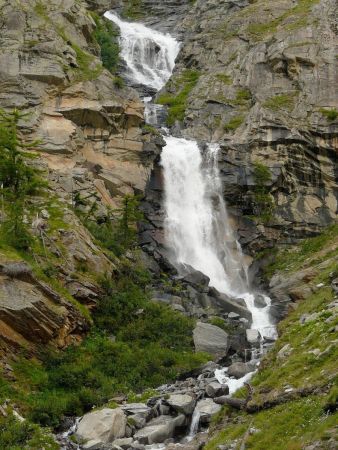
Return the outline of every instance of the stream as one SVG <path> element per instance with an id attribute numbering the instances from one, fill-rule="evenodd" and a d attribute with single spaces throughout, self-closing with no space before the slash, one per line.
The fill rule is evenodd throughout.
<path id="1" fill-rule="evenodd" d="M 237 379 L 227 375 L 228 368 L 216 365 L 210 372 L 201 373 L 198 377 L 166 386 L 159 387 L 158 392 L 163 395 L 173 392 L 184 392 L 185 384 L 190 387 L 203 402 L 204 394 L 200 387 L 208 377 L 228 386 L 230 396 L 248 381 L 255 372 L 263 347 L 264 338 L 276 339 L 276 329 L 269 316 L 270 298 L 259 294 L 260 302 L 250 286 L 248 275 L 248 267 L 241 248 L 231 224 L 222 192 L 222 184 L 218 164 L 220 153 L 220 145 L 216 142 L 199 144 L 195 141 L 171 136 L 167 129 L 162 131 L 166 144 L 162 152 L 160 163 L 163 169 L 164 183 L 165 240 L 170 256 L 170 261 L 180 274 L 188 265 L 201 272 L 209 277 L 211 286 L 235 300 L 243 299 L 252 316 L 251 330 L 259 333 L 262 345 L 253 354 L 252 371 Z M 153 95 L 163 87 L 171 76 L 181 44 L 172 36 L 152 29 L 141 24 L 122 21 L 114 12 L 106 12 L 105 17 L 115 23 L 120 29 L 121 56 L 125 64 L 125 78 L 135 87 L 141 86 L 140 92 L 148 92 Z M 145 116 L 147 123 L 160 127 L 163 117 L 162 107 L 152 102 L 152 97 L 142 94 L 145 107 Z M 190 415 L 190 423 L 185 425 L 186 435 L 180 437 L 180 442 L 189 442 L 200 431 L 202 410 L 197 405 Z"/>

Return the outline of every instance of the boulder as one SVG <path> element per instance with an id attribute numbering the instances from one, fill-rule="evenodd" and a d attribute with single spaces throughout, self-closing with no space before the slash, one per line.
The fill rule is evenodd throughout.
<path id="1" fill-rule="evenodd" d="M 211 354 L 215 359 L 219 359 L 225 357 L 227 353 L 229 348 L 229 344 L 228 335 L 225 331 L 218 327 L 207 323 L 198 322 L 193 332 L 193 336 L 195 348 L 197 352 L 205 352 Z"/>
<path id="2" fill-rule="evenodd" d="M 134 439 L 142 444 L 149 445 L 157 443 L 161 443 L 165 441 L 173 436 L 176 428 L 185 425 L 186 420 L 184 415 L 180 415 L 176 417 L 167 416 L 163 415 L 151 420 L 146 427 L 141 429 L 134 434 Z"/>
<path id="3" fill-rule="evenodd" d="M 191 272 L 184 276 L 183 281 L 184 281 L 194 286 L 200 287 L 201 286 L 206 286 L 209 284 L 210 278 L 201 272 L 192 268 L 191 267 Z"/>
<path id="4" fill-rule="evenodd" d="M 126 428 L 127 420 L 126 416 L 121 408 L 112 409 L 108 408 L 103 408 L 103 409 L 88 413 L 79 422 L 76 432 L 77 438 L 84 441 L 99 441 L 103 444 L 111 442 L 118 438 L 124 437 Z"/>
<path id="5" fill-rule="evenodd" d="M 260 342 L 260 334 L 258 330 L 252 329 L 247 329 L 246 332 L 246 338 L 248 342 L 248 343 L 252 344 L 256 344 Z"/>
<path id="6" fill-rule="evenodd" d="M 151 408 L 145 404 L 143 403 L 130 403 L 128 404 L 122 405 L 121 408 L 128 416 L 131 415 L 138 415 L 139 417 L 143 417 L 147 420 L 151 414 Z"/>
<path id="7" fill-rule="evenodd" d="M 195 398 L 190 395 L 186 394 L 172 394 L 167 401 L 168 404 L 176 411 L 182 413 L 186 415 L 190 415 L 192 414 L 195 407 L 196 402 Z"/>
<path id="8" fill-rule="evenodd" d="M 218 383 L 220 382 L 214 381 L 206 385 L 206 394 L 210 397 L 212 398 L 221 396 L 229 394 L 229 387 L 226 385 Z"/>
<path id="9" fill-rule="evenodd" d="M 249 363 L 237 362 L 231 365 L 228 369 L 228 376 L 234 377 L 237 379 L 241 378 L 247 374 L 255 370 L 255 368 L 254 364 Z"/>
<path id="10" fill-rule="evenodd" d="M 203 399 L 198 402 L 196 406 L 197 411 L 200 413 L 200 423 L 202 424 L 206 424 L 210 422 L 213 415 L 219 412 L 221 408 L 221 405 L 216 404 L 212 399 Z"/>

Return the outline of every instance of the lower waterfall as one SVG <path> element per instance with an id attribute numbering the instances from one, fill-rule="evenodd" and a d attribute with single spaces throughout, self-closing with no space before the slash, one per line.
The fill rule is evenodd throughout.
<path id="1" fill-rule="evenodd" d="M 270 298 L 263 296 L 263 302 L 266 306 L 256 307 L 255 302 L 255 297 L 250 288 L 247 274 L 248 268 L 239 243 L 236 239 L 229 218 L 223 197 L 221 180 L 218 165 L 219 144 L 208 144 L 203 155 L 196 141 L 171 137 L 165 137 L 166 145 L 162 151 L 161 162 L 164 172 L 165 197 L 164 201 L 165 217 L 165 232 L 166 242 L 171 254 L 171 262 L 175 265 L 179 272 L 184 272 L 185 267 L 192 267 L 208 276 L 210 280 L 210 285 L 214 287 L 220 292 L 232 297 L 244 299 L 248 308 L 252 314 L 252 328 L 258 330 L 262 336 L 274 337 L 275 329 L 269 317 Z"/>

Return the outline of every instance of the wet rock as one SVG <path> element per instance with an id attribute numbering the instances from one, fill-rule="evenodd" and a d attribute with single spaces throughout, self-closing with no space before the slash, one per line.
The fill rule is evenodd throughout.
<path id="1" fill-rule="evenodd" d="M 148 423 L 146 427 L 141 429 L 134 434 L 134 439 L 138 441 L 142 444 L 149 445 L 157 443 L 161 443 L 172 437 L 174 435 L 175 429 L 184 425 L 186 420 L 184 415 L 180 415 L 174 418 L 170 416 L 160 416 L 157 418 L 153 419 Z"/>
<path id="2" fill-rule="evenodd" d="M 176 411 L 180 413 L 182 413 L 186 415 L 190 415 L 192 414 L 195 407 L 196 402 L 195 398 L 188 394 L 173 394 L 166 400 L 169 405 Z"/>
<path id="3" fill-rule="evenodd" d="M 252 329 L 247 329 L 246 332 L 246 338 L 248 342 L 248 343 L 253 344 L 258 344 L 260 341 L 260 334 L 258 330 Z"/>
<path id="4" fill-rule="evenodd" d="M 226 356 L 229 348 L 228 334 L 225 331 L 218 327 L 213 325 L 201 322 L 198 322 L 193 332 L 194 343 L 196 351 L 205 352 L 213 355 L 215 359 L 219 359 Z"/>
<path id="5" fill-rule="evenodd" d="M 196 408 L 197 410 L 200 414 L 200 423 L 202 424 L 206 424 L 210 422 L 213 415 L 220 411 L 221 407 L 222 406 L 217 404 L 211 399 L 205 399 L 198 402 L 197 403 Z"/>
<path id="6" fill-rule="evenodd" d="M 103 408 L 103 409 L 88 413 L 80 421 L 76 431 L 76 435 L 78 439 L 86 441 L 93 441 L 97 440 L 104 444 L 112 442 L 115 439 L 124 437 L 126 428 L 127 420 L 126 416 L 121 408 L 112 409 L 108 408 Z"/>
<path id="7" fill-rule="evenodd" d="M 208 286 L 210 279 L 206 275 L 199 271 L 195 270 L 191 268 L 192 270 L 191 272 L 184 276 L 183 281 L 189 283 L 195 287 L 206 286 Z"/>
<path id="8" fill-rule="evenodd" d="M 212 398 L 221 396 L 229 394 L 229 387 L 216 381 L 207 384 L 205 390 L 207 395 Z"/>
<path id="9" fill-rule="evenodd" d="M 233 363 L 228 369 L 228 372 L 227 372 L 230 377 L 234 377 L 237 379 L 241 378 L 247 374 L 255 370 L 255 365 L 250 363 L 236 362 L 237 363 Z"/>

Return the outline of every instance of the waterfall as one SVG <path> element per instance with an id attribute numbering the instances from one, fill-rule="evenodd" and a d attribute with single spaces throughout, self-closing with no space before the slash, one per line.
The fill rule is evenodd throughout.
<path id="1" fill-rule="evenodd" d="M 126 75 L 130 80 L 138 84 L 144 85 L 158 90 L 162 88 L 171 75 L 180 46 L 177 40 L 169 34 L 164 34 L 151 29 L 139 23 L 132 23 L 121 20 L 117 15 L 112 12 L 106 12 L 105 17 L 115 23 L 120 29 L 120 38 L 121 56 L 125 63 L 127 68 Z"/>
<path id="2" fill-rule="evenodd" d="M 242 255 L 232 231 L 223 199 L 217 161 L 219 145 L 208 145 L 204 162 L 202 155 L 196 142 L 173 137 L 165 137 L 166 145 L 162 151 L 161 162 L 164 170 L 165 198 L 164 206 L 166 214 L 165 225 L 166 242 L 172 254 L 172 262 L 180 269 L 187 265 L 206 274 L 210 279 L 210 284 L 221 292 L 234 296 L 245 290 L 245 268 Z"/>

